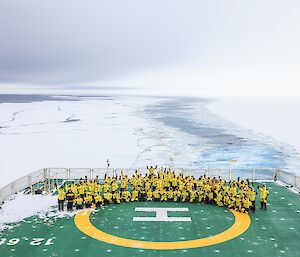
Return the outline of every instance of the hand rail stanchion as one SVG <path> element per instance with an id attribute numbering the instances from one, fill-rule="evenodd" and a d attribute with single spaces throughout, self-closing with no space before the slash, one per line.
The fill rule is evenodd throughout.
<path id="1" fill-rule="evenodd" d="M 32 194 L 33 194 L 32 181 L 32 177 L 30 174 L 28 177 L 28 186 L 30 187 L 31 193 Z"/>

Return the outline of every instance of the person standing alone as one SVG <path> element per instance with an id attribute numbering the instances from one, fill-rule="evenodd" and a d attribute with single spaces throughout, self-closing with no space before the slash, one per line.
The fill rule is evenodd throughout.
<path id="1" fill-rule="evenodd" d="M 66 194 L 63 188 L 59 188 L 61 189 L 58 189 L 58 207 L 59 211 L 64 211 L 64 201 L 65 203 Z"/>

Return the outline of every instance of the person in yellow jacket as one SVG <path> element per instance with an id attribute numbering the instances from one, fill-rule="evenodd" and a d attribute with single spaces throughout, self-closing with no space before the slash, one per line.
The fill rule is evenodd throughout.
<path id="1" fill-rule="evenodd" d="M 173 190 L 175 190 L 177 186 L 178 183 L 177 180 L 176 176 L 172 178 L 171 181 L 172 186 Z"/>
<path id="2" fill-rule="evenodd" d="M 190 203 L 194 202 L 196 198 L 197 194 L 196 191 L 192 190 L 191 192 L 190 190 L 190 198 L 189 196 L 190 200 Z"/>
<path id="3" fill-rule="evenodd" d="M 72 182 L 71 188 L 72 192 L 77 196 L 78 192 L 78 185 L 74 182 L 73 184 Z"/>
<path id="4" fill-rule="evenodd" d="M 92 181 L 90 181 L 89 184 L 89 192 L 92 194 L 90 195 L 94 195 L 95 189 L 95 183 Z"/>
<path id="5" fill-rule="evenodd" d="M 246 197 L 242 198 L 243 211 L 246 213 L 248 213 L 252 204 L 251 200 Z"/>
<path id="6" fill-rule="evenodd" d="M 210 189 L 207 193 L 208 203 L 211 203 L 209 204 L 213 203 L 213 193 Z"/>
<path id="7" fill-rule="evenodd" d="M 104 195 L 104 199 L 105 203 L 112 203 L 112 197 L 113 197 L 111 192 L 105 192 Z"/>
<path id="8" fill-rule="evenodd" d="M 255 203 L 256 197 L 256 192 L 254 188 L 251 188 L 249 192 L 249 200 L 251 201 L 251 205 L 250 210 L 254 213 L 255 213 L 256 207 Z"/>
<path id="9" fill-rule="evenodd" d="M 155 170 L 157 169 L 157 164 L 155 167 L 151 166 L 149 167 L 147 166 L 148 171 L 149 169 L 150 175 L 153 175 Z"/>
<path id="10" fill-rule="evenodd" d="M 153 192 L 153 195 L 154 201 L 159 201 L 160 199 L 160 194 L 158 190 L 159 189 L 155 189 Z"/>
<path id="11" fill-rule="evenodd" d="M 237 195 L 235 199 L 234 206 L 236 211 L 243 212 L 242 200 L 241 199 L 239 195 Z"/>
<path id="12" fill-rule="evenodd" d="M 78 187 L 78 193 L 81 197 L 82 199 L 84 197 L 85 191 L 85 187 L 83 183 L 81 183 Z"/>
<path id="13" fill-rule="evenodd" d="M 259 186 L 258 188 L 260 192 L 260 196 L 261 208 L 262 209 L 266 210 L 267 208 L 267 198 L 269 194 L 269 190 L 268 192 L 266 185 L 265 185 L 262 187 Z"/>
<path id="14" fill-rule="evenodd" d="M 235 209 L 236 197 L 231 194 L 230 193 L 228 200 L 228 208 L 231 209 Z"/>
<path id="15" fill-rule="evenodd" d="M 186 190 L 183 190 L 181 194 L 181 200 L 182 202 L 186 202 L 187 198 L 188 198 L 189 194 Z"/>
<path id="16" fill-rule="evenodd" d="M 115 203 L 120 204 L 121 200 L 120 192 L 116 191 L 113 193 L 113 199 Z"/>
<path id="17" fill-rule="evenodd" d="M 76 209 L 78 210 L 83 209 L 83 200 L 79 195 L 74 201 Z"/>
<path id="18" fill-rule="evenodd" d="M 128 180 L 127 176 L 124 176 L 121 181 L 121 190 L 122 192 L 126 190 L 128 190 Z"/>
<path id="19" fill-rule="evenodd" d="M 196 184 L 198 188 L 203 187 L 204 183 L 202 177 L 201 177 L 197 180 Z"/>
<path id="20" fill-rule="evenodd" d="M 95 194 L 94 199 L 96 206 L 98 207 L 104 203 L 104 201 L 101 195 L 99 194 Z"/>
<path id="21" fill-rule="evenodd" d="M 109 183 L 104 183 L 103 187 L 104 193 L 108 193 L 106 192 L 110 191 L 110 187 L 111 187 Z"/>
<path id="22" fill-rule="evenodd" d="M 134 190 L 137 186 L 137 179 L 134 174 L 133 176 L 130 180 L 130 183 L 133 189 L 134 187 Z"/>
<path id="23" fill-rule="evenodd" d="M 223 202 L 224 206 L 228 207 L 229 206 L 230 198 L 228 194 L 229 193 L 225 193 L 224 197 L 223 198 Z"/>
<path id="24" fill-rule="evenodd" d="M 167 201 L 167 191 L 163 189 L 160 191 L 161 199 L 160 197 L 160 201 Z"/>
<path id="25" fill-rule="evenodd" d="M 127 191 L 122 191 L 122 195 L 121 195 L 123 200 L 128 203 L 130 201 L 131 197 L 131 193 L 130 192 L 126 190 Z"/>
<path id="26" fill-rule="evenodd" d="M 150 190 L 148 190 L 147 193 L 147 201 L 152 201 L 153 199 L 153 192 Z"/>
<path id="27" fill-rule="evenodd" d="M 89 190 L 89 185 L 87 181 L 86 181 L 83 183 L 84 187 L 84 191 L 86 194 Z"/>
<path id="28" fill-rule="evenodd" d="M 149 180 L 145 182 L 145 190 L 147 191 L 151 190 L 151 184 Z"/>
<path id="29" fill-rule="evenodd" d="M 169 201 L 173 201 L 174 197 L 174 192 L 171 186 L 169 190 L 167 193 L 168 202 Z"/>
<path id="30" fill-rule="evenodd" d="M 184 182 L 181 180 L 179 180 L 178 185 L 178 190 L 182 192 L 184 190 L 185 186 Z"/>
<path id="31" fill-rule="evenodd" d="M 111 189 L 112 193 L 116 192 L 117 191 L 119 186 L 118 187 L 118 183 L 114 180 L 111 185 Z"/>
<path id="32" fill-rule="evenodd" d="M 157 189 L 159 190 L 163 189 L 164 185 L 164 182 L 161 178 L 157 180 Z"/>
<path id="33" fill-rule="evenodd" d="M 198 201 L 199 203 L 203 203 L 204 197 L 204 192 L 202 187 L 199 187 L 198 190 Z"/>
<path id="34" fill-rule="evenodd" d="M 176 187 L 173 193 L 173 198 L 174 202 L 177 202 L 178 200 L 179 197 L 180 199 L 181 193 L 178 189 L 177 187 Z"/>
<path id="35" fill-rule="evenodd" d="M 66 192 L 70 191 L 68 190 L 71 189 L 70 185 L 67 183 L 65 183 L 65 192 Z"/>
<path id="36" fill-rule="evenodd" d="M 223 198 L 222 194 L 219 190 L 216 194 L 215 200 L 216 204 L 220 207 L 224 206 L 223 201 L 222 202 Z"/>
<path id="37" fill-rule="evenodd" d="M 91 194 L 88 192 L 87 191 L 85 198 L 84 196 L 84 200 L 86 208 L 90 208 L 91 207 L 93 202 L 93 198 Z"/>
<path id="38" fill-rule="evenodd" d="M 188 192 L 192 192 L 193 190 L 194 185 L 192 181 L 191 180 L 186 183 L 186 188 Z"/>
<path id="39" fill-rule="evenodd" d="M 132 191 L 131 198 L 132 203 L 134 201 L 138 201 L 138 198 L 139 194 L 137 190 L 135 189 Z"/>
<path id="40" fill-rule="evenodd" d="M 102 193 L 103 187 L 101 184 L 97 183 L 95 183 L 95 194 L 97 194 Z"/>
<path id="41" fill-rule="evenodd" d="M 59 188 L 58 191 L 58 207 L 59 211 L 64 211 L 64 203 L 66 198 L 66 194 L 63 188 Z"/>

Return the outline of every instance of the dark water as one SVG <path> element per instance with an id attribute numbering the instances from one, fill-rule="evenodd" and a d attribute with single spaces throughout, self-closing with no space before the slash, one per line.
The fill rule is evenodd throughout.
<path id="1" fill-rule="evenodd" d="M 58 95 L 60 96 L 48 95 L 28 94 L 0 94 L 0 103 L 30 103 L 34 102 L 51 101 L 80 101 L 86 99 L 93 98 L 91 97 L 95 98 L 95 96 L 91 96 L 87 95 L 88 96 L 72 95 Z M 96 98 L 98 98 L 102 100 L 112 100 L 113 98 L 106 96 L 96 96 Z"/>

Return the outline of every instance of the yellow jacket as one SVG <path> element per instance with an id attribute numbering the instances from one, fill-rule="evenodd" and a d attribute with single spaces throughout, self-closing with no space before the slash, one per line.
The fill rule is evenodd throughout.
<path id="1" fill-rule="evenodd" d="M 65 200 L 66 194 L 64 190 L 65 189 L 60 188 L 62 189 L 58 189 L 58 200 Z"/>
<path id="2" fill-rule="evenodd" d="M 81 205 L 83 204 L 83 199 L 80 197 L 78 198 L 76 198 L 74 202 L 76 203 L 74 204 Z"/>

